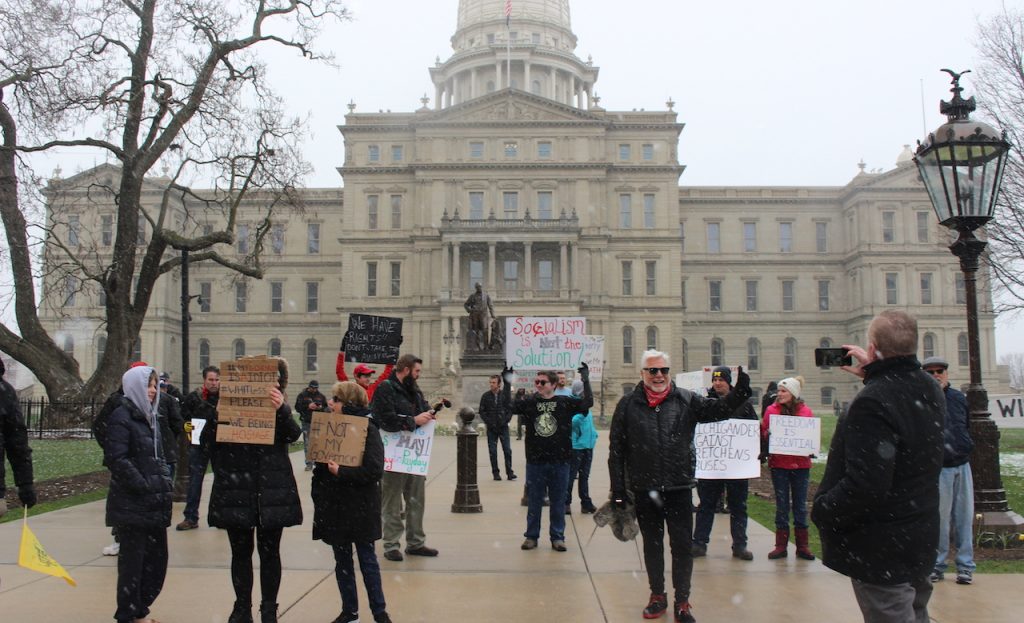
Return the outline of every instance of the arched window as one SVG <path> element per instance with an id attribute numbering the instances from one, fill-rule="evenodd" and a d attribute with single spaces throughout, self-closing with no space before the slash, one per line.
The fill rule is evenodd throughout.
<path id="1" fill-rule="evenodd" d="M 710 343 L 711 357 L 711 366 L 717 366 L 724 365 L 724 361 L 725 357 L 724 352 L 724 343 L 722 339 L 718 338 L 713 338 Z"/>
<path id="2" fill-rule="evenodd" d="M 656 350 L 658 341 L 657 336 L 658 332 L 656 326 L 649 326 L 646 331 L 646 336 L 647 350 Z"/>
<path id="3" fill-rule="evenodd" d="M 627 326 L 622 328 L 622 360 L 623 364 L 633 364 L 634 337 L 634 331 L 632 327 Z"/>
<path id="4" fill-rule="evenodd" d="M 198 343 L 198 362 L 200 371 L 204 369 L 210 365 L 210 345 L 207 339 L 201 339 Z"/>
<path id="5" fill-rule="evenodd" d="M 689 370 L 688 359 L 688 342 L 684 339 L 682 342 L 682 354 L 680 364 L 680 369 L 684 371 Z"/>
<path id="6" fill-rule="evenodd" d="M 747 344 L 747 368 L 750 370 L 759 370 L 761 347 L 759 340 L 756 338 L 749 338 Z"/>
<path id="7" fill-rule="evenodd" d="M 317 349 L 317 341 L 312 339 L 306 341 L 304 351 L 305 370 L 310 371 L 314 371 L 318 370 Z"/>
<path id="8" fill-rule="evenodd" d="M 107 336 L 100 336 L 97 338 L 96 351 L 96 365 L 98 368 L 104 356 L 107 345 Z"/>
<path id="9" fill-rule="evenodd" d="M 965 367 L 969 366 L 969 352 L 968 337 L 966 333 L 960 333 L 957 338 L 958 352 L 958 366 Z"/>
<path id="10" fill-rule="evenodd" d="M 797 341 L 793 338 L 786 338 L 784 345 L 784 370 L 791 371 L 796 369 L 797 351 Z"/>
<path id="11" fill-rule="evenodd" d="M 923 359 L 935 356 L 935 335 L 931 333 L 925 333 L 922 340 L 922 355 Z"/>
<path id="12" fill-rule="evenodd" d="M 268 355 L 274 357 L 281 357 L 281 343 L 279 339 L 275 338 L 271 339 L 268 345 Z"/>
<path id="13" fill-rule="evenodd" d="M 233 355 L 235 359 L 238 359 L 244 357 L 246 353 L 246 347 L 244 339 L 236 339 L 233 343 Z"/>

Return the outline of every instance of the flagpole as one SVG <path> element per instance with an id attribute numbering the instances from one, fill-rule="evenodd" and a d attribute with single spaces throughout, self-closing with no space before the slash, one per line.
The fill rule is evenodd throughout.
<path id="1" fill-rule="evenodd" d="M 507 74 L 508 87 L 512 88 L 511 67 L 511 28 L 510 24 L 511 12 L 511 0 L 506 0 L 504 11 L 506 19 L 507 35 L 506 75 Z"/>

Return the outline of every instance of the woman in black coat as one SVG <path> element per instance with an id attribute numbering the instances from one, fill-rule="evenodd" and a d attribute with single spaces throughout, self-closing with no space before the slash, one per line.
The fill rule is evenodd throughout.
<path id="1" fill-rule="evenodd" d="M 165 578 L 168 558 L 166 529 L 171 523 L 172 485 L 167 465 L 164 459 L 157 418 L 158 396 L 156 370 L 147 366 L 138 366 L 127 370 L 121 379 L 124 395 L 119 406 L 111 413 L 107 422 L 104 461 L 111 474 L 106 506 L 106 525 L 116 528 L 120 544 L 115 618 L 118 622 L 148 623 L 149 608 L 161 591 Z"/>
<path id="2" fill-rule="evenodd" d="M 283 528 L 302 524 L 301 505 L 289 455 L 289 445 L 300 437 L 301 431 L 284 399 L 282 391 L 287 379 L 286 368 L 282 367 L 280 386 L 269 389 L 269 397 L 276 410 L 275 439 L 272 445 L 215 442 L 217 423 L 211 419 L 202 432 L 203 443 L 210 448 L 214 478 L 209 507 L 209 525 L 227 530 L 232 555 L 231 572 L 236 599 L 228 623 L 252 623 L 252 597 L 253 579 L 252 554 L 255 545 L 260 555 L 261 595 L 260 615 L 262 623 L 275 623 L 277 619 L 277 598 L 281 577 L 280 544 Z"/>
<path id="3" fill-rule="evenodd" d="M 358 598 L 353 562 L 353 544 L 357 554 L 372 613 L 376 623 L 390 623 L 391 619 L 387 613 L 378 560 L 376 556 L 374 542 L 382 537 L 381 516 L 381 492 L 380 483 L 384 470 L 384 448 L 378 429 L 367 408 L 368 400 L 365 390 L 355 382 L 335 383 L 329 405 L 333 412 L 369 418 L 362 464 L 357 467 L 341 466 L 334 462 L 316 463 L 313 473 L 312 494 L 314 505 L 313 539 L 321 540 L 332 546 L 336 562 L 335 574 L 342 600 L 342 612 L 333 623 L 346 623 L 358 620 Z"/>

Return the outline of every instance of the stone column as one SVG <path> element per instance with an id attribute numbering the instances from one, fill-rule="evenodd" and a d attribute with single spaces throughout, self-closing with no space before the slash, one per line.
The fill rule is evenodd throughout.
<path id="1" fill-rule="evenodd" d="M 443 87 L 443 82 L 435 84 L 435 91 L 434 106 L 435 110 L 440 110 L 443 105 L 442 101 L 444 92 Z"/>
<path id="2" fill-rule="evenodd" d="M 477 96 L 478 83 L 477 68 L 473 67 L 470 72 L 469 98 L 472 99 Z"/>
<path id="3" fill-rule="evenodd" d="M 501 58 L 497 59 L 495 64 L 496 76 L 496 82 L 495 89 L 498 90 L 503 89 L 502 67 L 503 69 L 504 59 Z"/>
<path id="4" fill-rule="evenodd" d="M 453 255 L 452 259 L 453 277 L 452 292 L 454 297 L 458 298 L 462 292 L 461 287 L 460 264 L 460 246 L 457 242 L 452 244 L 454 245 L 452 251 Z"/>
<path id="5" fill-rule="evenodd" d="M 524 298 L 532 298 L 533 283 L 532 280 L 532 242 L 524 242 L 524 294 Z"/>
<path id="6" fill-rule="evenodd" d="M 530 75 L 531 65 L 529 61 L 524 61 L 524 81 L 523 90 L 527 92 L 532 92 L 531 87 L 530 79 Z"/>
<path id="7" fill-rule="evenodd" d="M 578 243 L 571 243 L 569 249 L 570 253 L 569 280 L 570 281 L 569 286 L 570 291 L 576 290 L 580 289 L 578 284 L 579 278 L 578 245 Z"/>
<path id="8" fill-rule="evenodd" d="M 443 241 L 442 245 L 441 272 L 442 284 L 441 282 L 442 294 L 442 299 L 451 299 L 451 289 L 450 282 L 451 270 L 449 248 L 449 243 Z"/>
<path id="9" fill-rule="evenodd" d="M 560 255 L 560 298 L 566 298 L 568 294 L 568 261 L 567 244 L 564 240 L 559 243 Z"/>
<path id="10" fill-rule="evenodd" d="M 459 103 L 461 99 L 458 92 L 459 86 L 459 74 L 454 74 L 452 77 L 452 105 Z"/>
<path id="11" fill-rule="evenodd" d="M 492 290 L 497 290 L 496 273 L 496 243 L 492 241 L 488 243 L 488 288 Z"/>

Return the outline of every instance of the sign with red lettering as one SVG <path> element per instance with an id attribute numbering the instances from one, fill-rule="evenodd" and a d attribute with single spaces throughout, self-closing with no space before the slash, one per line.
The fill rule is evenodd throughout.
<path id="1" fill-rule="evenodd" d="M 578 367 L 584 352 L 584 345 L 588 343 L 586 332 L 586 319 L 582 317 L 535 317 L 514 316 L 506 318 L 506 346 L 505 357 L 507 365 L 516 370 L 573 370 Z"/>
<path id="2" fill-rule="evenodd" d="M 216 441 L 227 443 L 244 443 L 270 445 L 274 443 L 275 435 L 276 410 L 269 396 L 269 389 L 278 384 L 278 359 L 259 355 L 220 363 L 221 374 L 220 397 L 217 408 L 217 422 Z"/>

